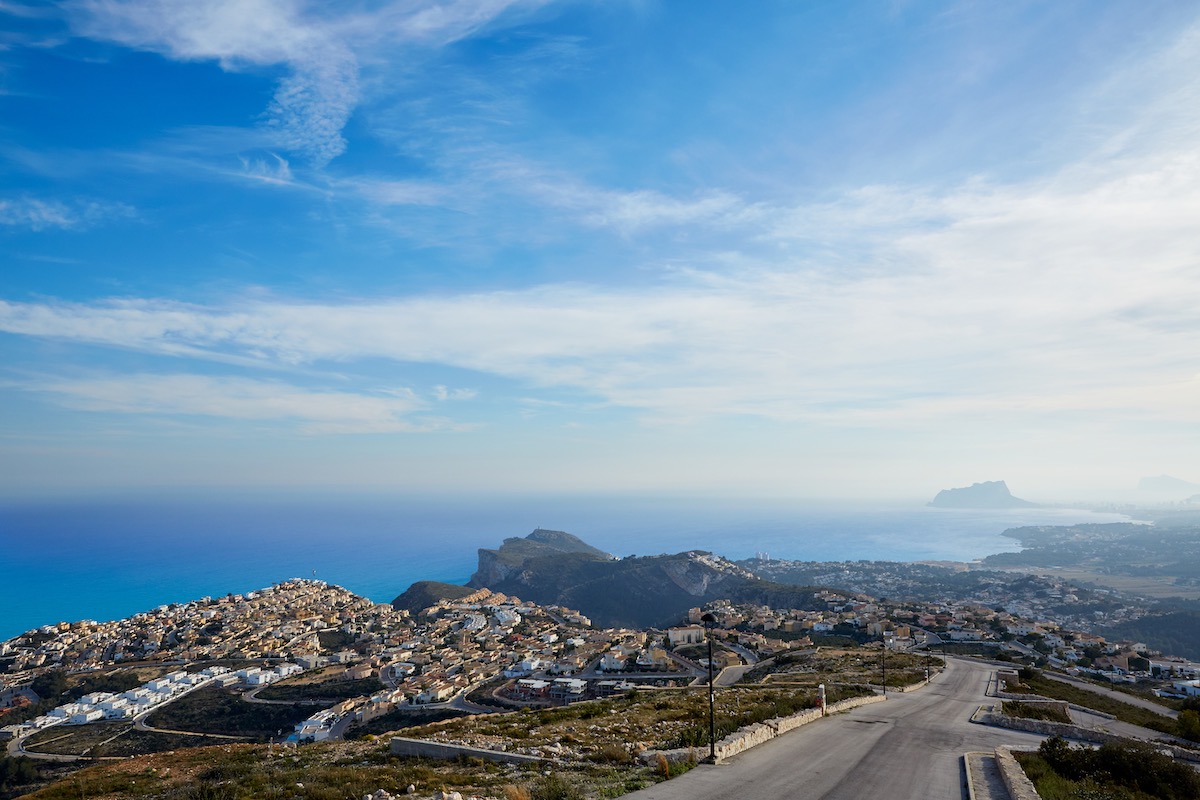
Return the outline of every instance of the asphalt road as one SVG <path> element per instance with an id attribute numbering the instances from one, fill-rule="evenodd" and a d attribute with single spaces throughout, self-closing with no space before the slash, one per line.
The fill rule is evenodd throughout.
<path id="1" fill-rule="evenodd" d="M 968 751 L 990 751 L 1002 743 L 1036 747 L 1042 736 L 969 723 L 970 716 L 986 701 L 985 692 L 992 666 L 948 659 L 946 670 L 927 687 L 909 694 L 890 694 L 887 702 L 874 704 L 812 723 L 714 766 L 701 765 L 679 777 L 626 796 L 632 800 L 777 800 L 786 797 L 808 800 L 861 800 L 868 797 L 892 800 L 926 800 L 967 797 L 961 756 Z"/>

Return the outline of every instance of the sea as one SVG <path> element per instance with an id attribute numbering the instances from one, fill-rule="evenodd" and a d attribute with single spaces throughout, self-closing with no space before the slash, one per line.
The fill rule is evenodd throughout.
<path id="1" fill-rule="evenodd" d="M 371 494 L 213 493 L 128 495 L 63 500 L 0 501 L 0 642 L 33 628 L 62 621 L 118 619 L 165 604 L 256 590 L 294 577 L 322 579 L 379 602 L 389 602 L 418 579 L 464 584 L 476 568 L 478 548 L 497 548 L 505 538 L 525 536 L 538 527 L 566 531 L 618 557 L 705 550 L 736 560 L 760 555 L 797 560 L 973 560 L 1020 547 L 1004 530 L 1021 526 L 1126 521 L 1122 515 L 1071 509 L 958 510 L 929 508 L 920 503 L 603 495 L 553 496 L 416 496 Z"/>

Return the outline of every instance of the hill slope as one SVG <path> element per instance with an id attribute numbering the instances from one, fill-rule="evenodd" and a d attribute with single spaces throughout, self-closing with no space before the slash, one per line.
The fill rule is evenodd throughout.
<path id="1" fill-rule="evenodd" d="M 442 600 L 451 599 L 457 599 L 471 594 L 474 590 L 467 587 L 434 581 L 417 581 L 392 601 L 391 605 L 398 610 L 406 610 L 415 615 Z"/>

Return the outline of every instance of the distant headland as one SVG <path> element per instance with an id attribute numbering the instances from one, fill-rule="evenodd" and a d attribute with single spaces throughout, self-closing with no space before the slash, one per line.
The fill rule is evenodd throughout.
<path id="1" fill-rule="evenodd" d="M 1001 480 L 975 483 L 968 487 L 946 489 L 939 492 L 927 506 L 940 508 L 977 509 L 1031 508 L 1039 506 L 1038 504 L 1015 497 L 1011 493 L 1005 482 Z"/>

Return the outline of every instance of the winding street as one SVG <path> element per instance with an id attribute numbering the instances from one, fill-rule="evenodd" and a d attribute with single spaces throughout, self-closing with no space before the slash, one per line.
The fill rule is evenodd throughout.
<path id="1" fill-rule="evenodd" d="M 890 694 L 887 702 L 870 705 L 812 723 L 716 765 L 701 765 L 681 776 L 625 796 L 631 800 L 772 800 L 782 797 L 798 797 L 807 800 L 860 800 L 865 797 L 899 800 L 967 797 L 961 757 L 968 751 L 990 751 L 1002 743 L 1035 747 L 1043 737 L 1028 733 L 974 724 L 968 718 L 988 699 L 985 695 L 992 666 L 949 658 L 945 671 L 924 688 L 907 694 Z"/>

